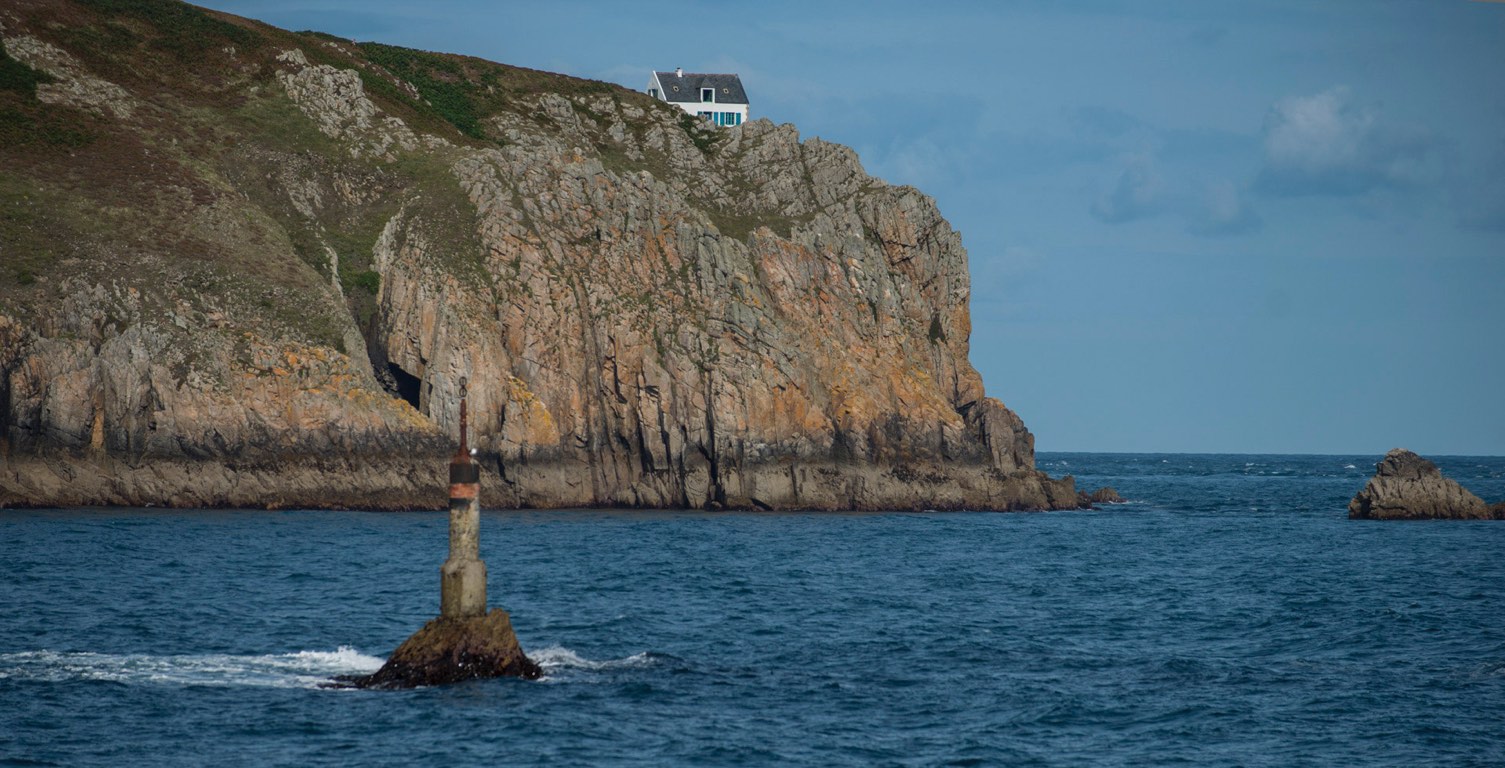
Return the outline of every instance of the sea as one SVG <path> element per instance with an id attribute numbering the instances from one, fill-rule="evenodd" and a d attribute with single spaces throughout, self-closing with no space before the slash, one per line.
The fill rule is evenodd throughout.
<path id="1" fill-rule="evenodd" d="M 119 509 L 0 510 L 0 766 L 727 765 L 776 766 L 1169 765 L 1224 766 L 1505 766 L 1505 521 L 1348 521 L 1345 505 L 1371 474 L 1378 456 L 1041 453 L 1039 467 L 1090 489 L 1110 484 L 1130 501 L 1089 511 L 1030 513 L 771 513 L 601 510 L 484 512 L 481 532 L 492 605 L 507 608 L 524 648 L 546 671 L 542 680 L 500 679 L 405 691 L 328 689 L 331 676 L 373 672 L 399 643 L 435 614 L 448 530 L 444 513 Z M 1505 499 L 1505 457 L 1432 457 L 1446 473 L 1490 502 Z"/>

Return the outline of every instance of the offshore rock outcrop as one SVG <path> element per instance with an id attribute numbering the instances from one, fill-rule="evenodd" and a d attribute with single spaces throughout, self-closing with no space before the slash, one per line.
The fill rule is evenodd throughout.
<path id="1" fill-rule="evenodd" d="M 86 2 L 27 0 L 0 15 L 0 42 L 42 84 L 0 94 L 21 121 L 17 141 L 1 142 L 0 236 L 16 267 L 0 284 L 0 504 L 433 506 L 433 474 L 458 423 L 458 380 L 468 376 L 476 444 L 495 505 L 753 508 L 1054 509 L 1078 506 L 1074 483 L 1035 470 L 1033 437 L 1015 413 L 988 396 L 968 357 L 970 283 L 962 241 L 925 194 L 868 176 L 853 151 L 762 120 L 725 130 L 695 123 L 672 107 L 614 86 L 472 60 L 288 32 L 169 2 L 156 14 L 119 19 Z M 327 481 L 347 470 L 359 473 L 359 483 Z M 51 85 L 85 82 L 66 98 Z M 46 131 L 66 122 L 77 135 Z"/>
<path id="2" fill-rule="evenodd" d="M 1079 508 L 1090 509 L 1099 504 L 1119 504 L 1125 501 L 1113 487 L 1104 486 L 1090 493 L 1083 491 L 1078 491 Z"/>
<path id="3" fill-rule="evenodd" d="M 1397 448 L 1391 450 L 1376 466 L 1376 473 L 1356 495 L 1349 505 L 1349 517 L 1353 519 L 1484 519 L 1499 518 L 1481 499 L 1441 473 L 1434 463 L 1408 450 Z"/>

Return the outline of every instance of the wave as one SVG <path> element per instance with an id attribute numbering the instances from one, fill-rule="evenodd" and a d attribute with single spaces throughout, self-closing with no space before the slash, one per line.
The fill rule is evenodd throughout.
<path id="1" fill-rule="evenodd" d="M 575 669 L 598 670 L 626 668 L 636 668 L 650 666 L 661 655 L 646 651 L 621 659 L 601 661 L 590 660 L 580 656 L 572 650 L 559 646 L 552 646 L 528 653 L 529 657 L 546 671 L 553 669 Z"/>
<path id="2" fill-rule="evenodd" d="M 0 679 L 47 682 L 99 681 L 129 684 L 318 688 L 337 675 L 365 674 L 376 671 L 385 661 L 381 658 L 365 654 L 347 646 L 341 646 L 333 651 L 301 651 L 292 653 L 263 655 L 232 655 L 224 654 L 190 655 L 108 654 L 85 652 L 61 652 L 47 650 L 0 654 Z"/>
<path id="3" fill-rule="evenodd" d="M 675 660 L 674 656 L 646 651 L 623 658 L 600 661 L 585 658 L 570 649 L 559 646 L 552 646 L 528 652 L 528 656 L 542 668 L 544 676 L 540 679 L 544 682 L 558 681 L 563 677 L 575 677 L 569 673 L 580 671 L 587 672 L 598 672 L 631 669 L 639 669 L 653 666 L 665 660 Z"/>

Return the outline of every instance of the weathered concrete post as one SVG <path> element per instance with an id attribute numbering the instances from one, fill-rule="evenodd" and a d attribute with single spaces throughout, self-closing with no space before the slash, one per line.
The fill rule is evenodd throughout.
<path id="1" fill-rule="evenodd" d="M 460 382 L 460 445 L 449 465 L 449 556 L 441 568 L 440 616 L 430 621 L 394 651 L 380 670 L 368 676 L 343 679 L 341 683 L 364 688 L 403 688 L 505 676 L 535 678 L 541 676 L 541 668 L 524 654 L 511 626 L 509 614 L 500 608 L 487 610 L 487 571 L 479 555 L 479 466 L 470 455 L 467 438 L 467 380 L 463 377 Z"/>
<path id="2" fill-rule="evenodd" d="M 479 466 L 470 453 L 467 440 L 467 378 L 460 379 L 460 444 L 449 465 L 449 557 L 441 568 L 441 617 L 472 617 L 485 615 L 487 607 L 487 570 L 479 555 Z"/>

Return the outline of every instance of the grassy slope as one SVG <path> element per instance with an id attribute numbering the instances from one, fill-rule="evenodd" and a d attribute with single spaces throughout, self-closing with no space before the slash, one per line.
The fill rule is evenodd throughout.
<path id="1" fill-rule="evenodd" d="M 350 41 L 312 32 L 294 33 L 169 0 L 24 0 L 14 11 L 25 30 L 74 54 L 89 72 L 125 88 L 144 104 L 129 121 L 37 100 L 36 88 L 52 79 L 7 56 L 0 59 L 0 312 L 26 317 L 38 306 L 57 299 L 70 278 L 135 285 L 165 304 L 181 292 L 156 290 L 195 275 L 192 299 L 202 309 L 219 308 L 243 326 L 337 349 L 347 313 L 359 323 L 369 317 L 377 277 L 370 270 L 370 248 L 401 200 L 422 189 L 417 217 L 440 236 L 442 267 L 477 275 L 482 253 L 474 235 L 473 212 L 451 175 L 443 150 L 411 152 L 390 163 L 352 159 L 288 101 L 275 81 L 277 53 L 300 47 L 312 62 L 357 69 L 372 100 L 419 132 L 442 137 L 456 145 L 497 146 L 483 117 L 507 110 L 547 123 L 528 106 L 541 93 L 635 99 L 643 109 L 673 109 L 617 86 L 456 56 Z M 311 220 L 292 208 L 278 178 L 291 172 L 308 179 L 340 179 L 374 193 L 354 203 L 332 199 Z M 346 307 L 330 301 L 328 249 L 336 251 Z"/>

